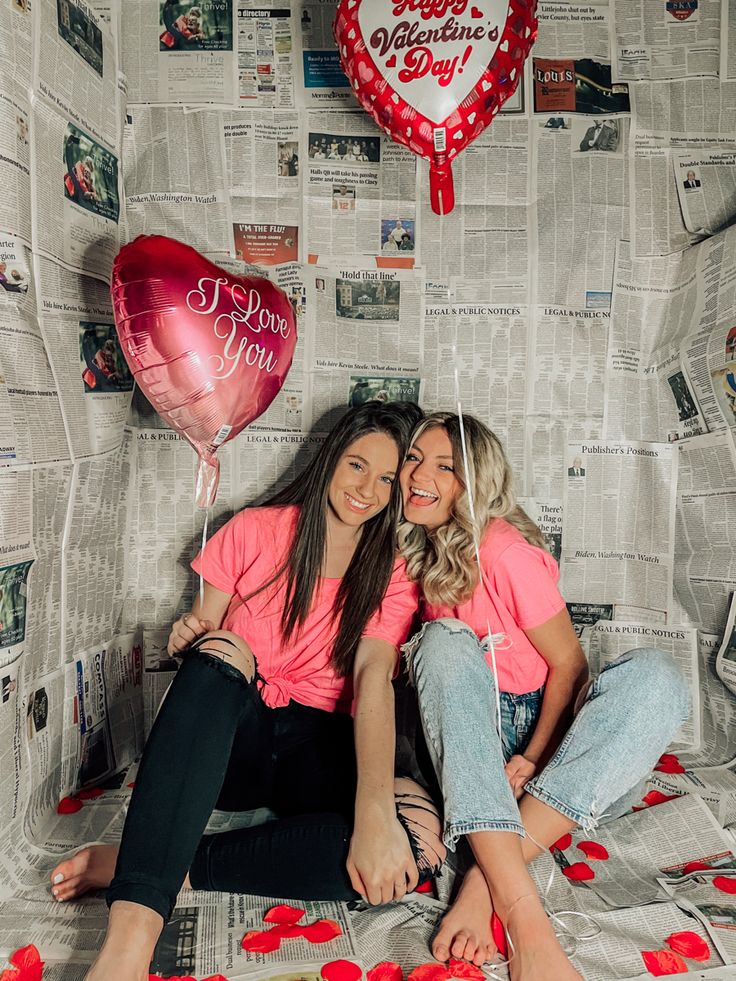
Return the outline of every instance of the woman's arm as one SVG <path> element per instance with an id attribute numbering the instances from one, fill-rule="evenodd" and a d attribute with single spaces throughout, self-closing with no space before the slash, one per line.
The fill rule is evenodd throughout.
<path id="1" fill-rule="evenodd" d="M 353 887 L 375 905 L 402 898 L 406 892 L 414 889 L 418 880 L 417 868 L 406 833 L 397 818 L 394 796 L 395 724 L 392 678 L 398 655 L 395 647 L 386 641 L 376 638 L 363 638 L 359 644 L 353 673 L 355 702 L 355 740 L 358 778 L 355 811 L 355 821 L 347 867 Z"/>
<path id="2" fill-rule="evenodd" d="M 578 693 L 588 679 L 588 665 L 566 609 L 562 610 L 539 627 L 524 631 L 530 641 L 549 666 L 549 672 L 545 687 L 540 714 L 533 735 L 523 754 L 513 756 L 506 766 L 506 773 L 517 797 L 521 796 L 525 783 L 548 762 L 572 723 L 574 705 Z"/>
<path id="3" fill-rule="evenodd" d="M 172 626 L 168 641 L 167 649 L 170 656 L 176 655 L 191 645 L 196 639 L 209 631 L 218 629 L 221 625 L 230 602 L 232 595 L 218 589 L 205 581 L 204 596 L 203 604 L 198 593 L 189 613 L 178 619 Z"/>

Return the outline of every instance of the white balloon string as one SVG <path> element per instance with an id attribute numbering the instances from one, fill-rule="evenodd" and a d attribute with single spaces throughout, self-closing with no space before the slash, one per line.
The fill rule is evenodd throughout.
<path id="1" fill-rule="evenodd" d="M 200 554 L 199 592 L 200 610 L 200 616 L 204 607 L 204 591 L 205 579 L 204 575 L 205 549 L 207 537 L 208 522 L 211 508 L 207 508 L 205 512 L 205 516 L 202 534 L 202 540 Z"/>
<path id="2" fill-rule="evenodd" d="M 471 518 L 473 525 L 473 541 L 478 569 L 480 586 L 485 586 L 480 551 L 480 543 L 474 503 L 474 496 L 472 487 L 473 479 L 469 465 L 461 400 L 459 378 L 457 364 L 457 348 L 456 343 L 452 345 L 455 393 L 465 476 L 465 482 Z M 500 738 L 502 732 L 500 690 L 498 675 L 494 640 L 490 624 L 491 619 L 487 618 L 487 635 L 485 639 L 491 654 L 491 664 L 495 687 L 496 719 L 496 728 Z"/>

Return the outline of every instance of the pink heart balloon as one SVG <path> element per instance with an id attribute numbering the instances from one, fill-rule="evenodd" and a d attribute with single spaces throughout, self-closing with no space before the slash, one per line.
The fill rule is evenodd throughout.
<path id="1" fill-rule="evenodd" d="M 111 291 L 117 329 L 122 349 L 137 384 L 161 416 L 192 445 L 200 458 L 197 480 L 197 505 L 207 508 L 215 499 L 219 474 L 218 447 L 235 436 L 266 410 L 280 389 L 290 368 L 297 339 L 294 311 L 284 291 L 265 278 L 231 275 L 185 244 L 164 236 L 141 236 L 121 249 L 113 266 Z"/>

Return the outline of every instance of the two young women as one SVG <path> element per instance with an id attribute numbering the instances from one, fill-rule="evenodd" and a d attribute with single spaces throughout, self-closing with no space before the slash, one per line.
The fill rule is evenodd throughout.
<path id="1" fill-rule="evenodd" d="M 444 856 L 436 812 L 422 788 L 402 780 L 395 798 L 392 676 L 418 603 L 418 582 L 424 594 L 424 627 L 407 648 L 427 741 L 445 801 L 444 841 L 449 847 L 466 835 L 477 860 L 432 945 L 436 957 L 461 956 L 481 964 L 493 954 L 489 917 L 494 906 L 514 943 L 513 981 L 578 977 L 558 946 L 525 864 L 575 824 L 589 828 L 646 774 L 687 714 L 685 687 L 669 659 L 652 650 L 626 655 L 586 689 L 586 663 L 556 586 L 557 570 L 534 525 L 515 504 L 508 465 L 496 438 L 480 423 L 466 416 L 469 474 L 464 472 L 457 417 L 438 413 L 419 425 L 400 474 L 405 520 L 399 532 L 404 559 L 396 559 L 394 528 L 401 505 L 397 477 L 419 411 L 409 405 L 368 403 L 345 415 L 305 474 L 263 508 L 248 509 L 231 520 L 206 546 L 205 600 L 173 625 L 169 651 L 186 653 L 145 748 L 108 898 L 111 905 L 108 938 L 88 978 L 145 978 L 151 952 L 181 885 L 287 897 L 344 899 L 361 892 L 372 904 L 400 898 L 439 867 Z M 63 900 L 110 881 L 116 851 L 89 848 L 54 870 L 54 893 Z M 271 805 L 280 818 L 258 827 L 202 837 L 213 807 L 236 810 Z M 489 633 L 497 655 L 498 683 L 487 663 Z M 495 727 L 497 682 L 501 711 L 500 733 Z M 467 487 L 474 491 L 475 517 L 470 514 Z M 480 542 L 481 579 L 474 543 Z"/>

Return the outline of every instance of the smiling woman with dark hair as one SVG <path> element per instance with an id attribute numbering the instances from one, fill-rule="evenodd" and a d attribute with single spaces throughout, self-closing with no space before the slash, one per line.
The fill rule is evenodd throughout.
<path id="1" fill-rule="evenodd" d="M 420 409 L 412 404 L 371 402 L 345 413 L 305 472 L 264 506 L 241 510 L 213 538 L 192 565 L 205 579 L 204 600 L 173 624 L 168 647 L 184 660 L 163 702 L 143 754 L 119 851 L 109 846 L 89 847 L 53 870 L 54 893 L 59 900 L 72 899 L 88 888 L 109 885 L 110 920 L 106 942 L 88 978 L 144 978 L 153 948 L 184 881 L 196 888 L 305 899 L 353 899 L 362 894 L 373 904 L 398 899 L 434 873 L 444 857 L 437 813 L 425 791 L 408 779 L 393 780 L 395 742 L 392 681 L 398 654 L 417 610 L 417 592 L 396 552 L 396 527 L 400 501 L 397 473 Z M 279 816 L 264 825 L 202 836 L 213 809 L 242 811 L 266 806 Z"/>

